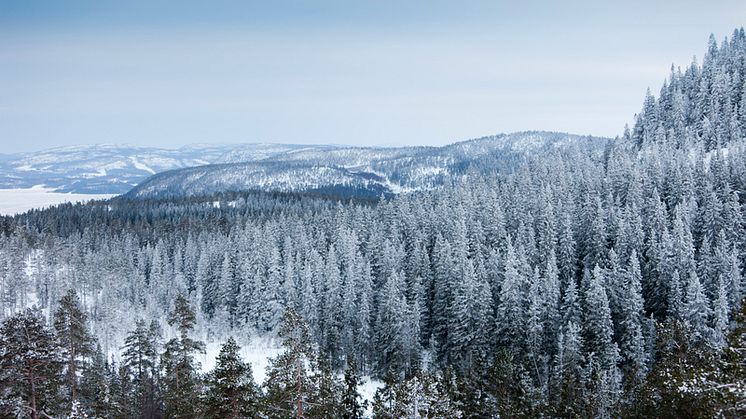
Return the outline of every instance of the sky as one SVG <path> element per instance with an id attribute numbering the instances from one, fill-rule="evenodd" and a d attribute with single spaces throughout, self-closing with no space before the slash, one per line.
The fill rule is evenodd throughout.
<path id="1" fill-rule="evenodd" d="M 439 145 L 492 134 L 528 130 L 545 130 L 604 136 L 618 136 L 639 110 L 647 87 L 657 92 L 673 64 L 684 67 L 704 53 L 710 32 L 720 41 L 745 23 L 745 1 L 520 1 L 352 1 L 230 0 L 194 1 L 78 1 L 0 0 L 0 153 L 25 152 L 66 145 L 113 143 L 173 147 L 194 143 L 319 143 L 365 145 Z"/>

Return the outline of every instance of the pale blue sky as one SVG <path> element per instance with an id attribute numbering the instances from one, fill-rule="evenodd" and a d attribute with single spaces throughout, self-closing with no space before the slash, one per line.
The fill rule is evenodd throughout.
<path id="1" fill-rule="evenodd" d="M 657 91 L 672 63 L 687 66 L 694 55 L 701 57 L 711 31 L 719 40 L 744 24 L 746 1 L 633 1 L 629 2 L 523 1 L 520 5 L 498 1 L 246 1 L 64 1 L 0 0 L 0 153 L 34 150 L 61 145 L 97 143 L 126 143 L 171 147 L 198 142 L 263 142 L 355 144 L 364 145 L 441 144 L 494 133 L 536 129 L 611 136 L 619 134 L 640 107 L 646 87 Z"/>

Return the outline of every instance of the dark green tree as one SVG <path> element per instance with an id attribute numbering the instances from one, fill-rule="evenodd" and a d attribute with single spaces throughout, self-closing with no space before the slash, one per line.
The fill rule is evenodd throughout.
<path id="1" fill-rule="evenodd" d="M 308 412 L 308 417 L 316 417 L 335 418 L 341 416 L 341 384 L 334 374 L 331 368 L 331 362 L 327 356 L 319 356 L 318 366 L 312 378 L 314 382 L 315 391 L 310 400 Z"/>
<path id="2" fill-rule="evenodd" d="M 161 334 L 159 325 L 154 320 L 148 327 L 143 320 L 137 320 L 135 328 L 125 339 L 122 356 L 122 363 L 132 375 L 132 383 L 133 391 L 131 403 L 132 408 L 141 416 L 146 418 L 159 417 L 162 409 L 158 400 L 158 380 L 159 376 L 158 363 L 158 342 Z"/>
<path id="3" fill-rule="evenodd" d="M 60 300 L 54 315 L 54 326 L 64 361 L 64 372 L 66 379 L 66 401 L 68 405 L 78 398 L 78 394 L 80 374 L 87 366 L 94 351 L 95 339 L 90 333 L 87 326 L 87 316 L 81 306 L 75 290 L 70 289 Z"/>
<path id="4" fill-rule="evenodd" d="M 134 417 L 138 417 L 139 413 L 136 413 L 131 400 L 134 389 L 131 377 L 131 370 L 126 366 L 122 365 L 120 366 L 112 365 L 109 371 L 108 378 L 111 399 L 112 413 L 111 417 L 115 419 L 128 419 Z"/>
<path id="5" fill-rule="evenodd" d="M 80 385 L 80 399 L 83 407 L 94 417 L 110 417 L 113 411 L 111 402 L 112 396 L 108 378 L 109 372 L 109 368 L 104 355 L 99 345 L 96 346 L 90 365 L 83 372 Z"/>
<path id="6" fill-rule="evenodd" d="M 198 365 L 194 358 L 194 353 L 205 353 L 204 343 L 195 340 L 190 337 L 196 322 L 196 316 L 189 303 L 184 296 L 180 294 L 175 299 L 174 309 L 168 315 L 168 325 L 176 327 L 178 335 L 167 342 L 162 357 L 162 363 L 164 372 L 163 381 L 163 396 L 166 418 L 191 418 L 196 416 L 199 411 L 200 378 L 198 372 Z"/>
<path id="7" fill-rule="evenodd" d="M 278 334 L 283 340 L 284 351 L 272 360 L 267 370 L 267 376 L 264 386 L 266 392 L 265 403 L 265 414 L 269 417 L 274 418 L 303 417 L 308 409 L 308 403 L 317 391 L 316 385 L 310 377 L 309 369 L 313 371 L 316 365 L 316 354 L 313 347 L 308 326 L 298 314 L 292 309 L 287 309 L 284 316 L 284 320 Z"/>
<path id="8" fill-rule="evenodd" d="M 57 407 L 55 397 L 58 390 L 62 365 L 60 351 L 53 333 L 34 312 L 29 310 L 15 314 L 5 320 L 0 328 L 0 417 L 28 417 L 36 419 L 53 416 Z"/>
<path id="9" fill-rule="evenodd" d="M 341 398 L 341 417 L 344 419 L 362 419 L 365 411 L 366 403 L 360 401 L 361 397 L 358 391 L 360 380 L 357 369 L 357 366 L 353 358 L 348 358 L 344 376 L 344 385 Z"/>
<path id="10" fill-rule="evenodd" d="M 209 373 L 205 380 L 206 390 L 203 403 L 205 416 L 211 418 L 219 418 L 234 419 L 254 417 L 259 416 L 259 390 L 254 382 L 250 364 L 243 361 L 239 354 L 240 347 L 231 336 L 222 347 L 217 359 L 216 365 L 213 371 Z"/>

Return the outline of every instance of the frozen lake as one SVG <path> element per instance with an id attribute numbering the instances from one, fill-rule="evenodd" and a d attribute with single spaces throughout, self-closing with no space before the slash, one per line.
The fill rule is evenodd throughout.
<path id="1" fill-rule="evenodd" d="M 40 209 L 68 202 L 86 202 L 90 200 L 106 199 L 115 195 L 103 194 L 87 194 L 57 193 L 53 192 L 49 189 L 39 186 L 27 189 L 0 189 L 0 215 L 13 215 L 23 213 L 32 209 Z"/>

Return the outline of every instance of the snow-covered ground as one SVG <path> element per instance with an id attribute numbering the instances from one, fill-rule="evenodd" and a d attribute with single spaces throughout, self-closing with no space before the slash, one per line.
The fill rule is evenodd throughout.
<path id="1" fill-rule="evenodd" d="M 266 380 L 266 370 L 271 360 L 283 351 L 280 342 L 274 339 L 254 337 L 248 340 L 238 339 L 241 347 L 240 354 L 243 360 L 251 364 L 253 376 L 256 383 L 261 385 Z M 196 357 L 196 360 L 200 362 L 200 366 L 203 373 L 209 372 L 215 367 L 216 359 L 222 346 L 222 342 L 208 342 L 206 345 L 206 353 Z M 373 398 L 377 389 L 383 386 L 382 382 L 375 380 L 371 380 L 369 377 L 365 376 L 361 378 L 361 383 L 358 390 L 363 399 L 368 401 L 368 415 L 372 414 L 372 406 Z M 344 376 L 340 373 L 340 380 Z"/>
<path id="2" fill-rule="evenodd" d="M 238 339 L 241 348 L 240 354 L 243 360 L 250 363 L 255 381 L 260 384 L 263 383 L 266 377 L 266 369 L 269 364 L 270 359 L 275 357 L 282 352 L 282 348 L 279 342 L 272 339 L 260 338 L 253 338 L 248 342 Z M 215 366 L 216 360 L 223 342 L 208 342 L 206 345 L 206 353 L 196 357 L 196 360 L 200 362 L 202 372 L 210 372 Z"/>
<path id="3" fill-rule="evenodd" d="M 19 214 L 34 209 L 46 208 L 55 205 L 67 202 L 86 202 L 90 200 L 106 199 L 115 195 L 101 194 L 86 194 L 56 193 L 42 186 L 34 186 L 36 187 L 25 189 L 0 189 L 0 215 L 12 215 Z"/>

